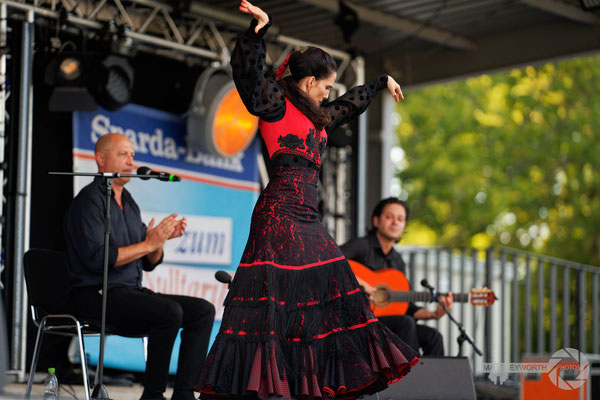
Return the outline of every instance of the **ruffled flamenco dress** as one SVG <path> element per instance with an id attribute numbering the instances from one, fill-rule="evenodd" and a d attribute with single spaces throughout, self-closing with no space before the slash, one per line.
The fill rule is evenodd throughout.
<path id="1" fill-rule="evenodd" d="M 283 89 L 274 81 L 265 78 L 261 67 L 265 59 L 263 33 L 269 26 L 254 34 L 255 19 L 250 29 L 239 36 L 232 58 L 234 78 L 240 94 L 249 111 L 261 117 L 260 129 L 274 166 L 270 181 L 255 205 L 247 244 L 224 303 L 225 309 L 219 332 L 206 359 L 198 387 L 202 398 L 258 398 L 309 399 L 354 398 L 379 391 L 402 378 L 418 362 L 417 353 L 394 334 L 373 315 L 369 303 L 341 251 L 319 221 L 317 206 L 317 188 L 321 155 L 327 142 L 327 133 L 364 111 L 372 97 L 387 84 L 387 76 L 383 75 L 322 106 L 331 114 L 331 123 L 320 132 L 283 94 Z"/>

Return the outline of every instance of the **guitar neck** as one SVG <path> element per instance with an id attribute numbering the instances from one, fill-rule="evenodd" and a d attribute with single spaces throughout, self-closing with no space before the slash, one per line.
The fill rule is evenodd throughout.
<path id="1" fill-rule="evenodd" d="M 430 292 L 400 291 L 389 291 L 389 300 L 392 302 L 431 302 L 432 298 L 432 294 Z M 469 293 L 453 293 L 453 297 L 455 302 L 469 302 Z M 440 296 L 446 296 L 448 293 L 439 293 Z"/>

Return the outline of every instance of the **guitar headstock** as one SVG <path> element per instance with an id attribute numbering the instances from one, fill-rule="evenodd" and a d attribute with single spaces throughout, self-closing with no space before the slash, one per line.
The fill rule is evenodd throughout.
<path id="1" fill-rule="evenodd" d="M 472 289 L 469 295 L 469 302 L 474 306 L 489 306 L 493 304 L 497 298 L 492 290 L 488 288 L 484 288 L 480 289 Z"/>

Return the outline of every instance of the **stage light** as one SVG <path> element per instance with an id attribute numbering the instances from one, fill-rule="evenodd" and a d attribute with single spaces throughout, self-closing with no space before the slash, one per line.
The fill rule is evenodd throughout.
<path id="1" fill-rule="evenodd" d="M 133 69 L 125 59 L 121 57 L 110 55 L 100 62 L 95 70 L 91 85 L 91 89 L 98 103 L 105 108 L 112 111 L 118 110 L 129 102 L 133 85 L 134 74 Z"/>
<path id="2" fill-rule="evenodd" d="M 221 157 L 230 157 L 247 148 L 254 138 L 258 127 L 258 118 L 250 114 L 245 107 L 228 72 L 222 69 L 209 68 L 202 73 L 197 82 L 194 90 L 194 94 L 187 122 L 187 134 L 186 138 L 187 144 L 192 150 L 206 152 Z"/>
<path id="3" fill-rule="evenodd" d="M 46 84 L 53 86 L 49 101 L 49 110 L 53 112 L 74 111 L 94 111 L 98 108 L 96 102 L 86 86 L 86 77 L 88 73 L 86 65 L 83 58 L 79 55 L 74 53 L 62 53 L 52 58 L 46 67 L 44 79 Z"/>
<path id="4" fill-rule="evenodd" d="M 52 58 L 46 67 L 44 79 L 46 84 L 53 85 L 79 86 L 84 85 L 85 78 L 89 73 L 89 69 L 81 54 L 71 52 L 59 54 Z"/>
<path id="5" fill-rule="evenodd" d="M 133 86 L 134 73 L 133 69 L 125 58 L 113 55 L 107 56 L 89 53 L 85 57 L 77 52 L 55 56 L 50 62 L 45 71 L 45 83 L 54 86 L 49 103 L 49 111 L 95 111 L 99 105 L 108 110 L 115 111 L 129 103 Z"/>
<path id="6" fill-rule="evenodd" d="M 82 64 L 80 60 L 76 58 L 72 57 L 65 57 L 60 63 L 58 69 L 58 74 L 57 78 L 64 83 L 70 83 L 76 81 L 81 78 L 83 74 L 82 69 Z"/>

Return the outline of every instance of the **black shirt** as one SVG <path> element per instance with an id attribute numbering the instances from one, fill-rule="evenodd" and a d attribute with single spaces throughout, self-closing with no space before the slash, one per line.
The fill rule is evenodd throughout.
<path id="1" fill-rule="evenodd" d="M 375 233 L 371 233 L 364 237 L 355 238 L 340 246 L 345 258 L 357 261 L 363 264 L 367 267 L 373 270 L 378 270 L 384 268 L 391 268 L 399 270 L 406 275 L 406 265 L 400 254 L 393 247 L 388 254 L 384 253 L 378 240 Z M 409 303 L 407 314 L 412 316 L 420 308 L 413 303 Z"/>
<path id="2" fill-rule="evenodd" d="M 66 214 L 64 226 L 71 288 L 80 287 L 101 286 L 103 277 L 104 243 L 104 229 L 106 185 L 102 178 L 96 177 L 93 182 L 84 187 L 74 199 Z M 108 257 L 108 286 L 118 286 L 141 287 L 143 270 L 152 270 L 157 264 L 150 264 L 145 257 L 115 268 L 119 248 L 142 242 L 146 236 L 146 225 L 141 221 L 140 209 L 128 191 L 123 188 L 122 197 L 123 211 L 119 206 L 114 197 L 113 191 L 110 207 L 110 231 Z"/>

